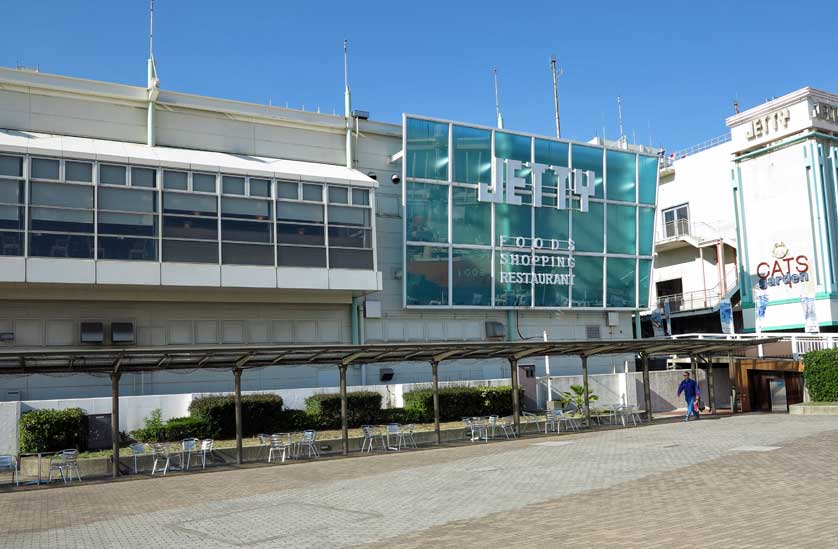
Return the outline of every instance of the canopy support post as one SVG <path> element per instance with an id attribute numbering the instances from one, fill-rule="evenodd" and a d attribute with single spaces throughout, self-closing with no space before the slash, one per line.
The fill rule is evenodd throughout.
<path id="1" fill-rule="evenodd" d="M 585 410 L 585 420 L 587 428 L 593 428 L 591 417 L 589 390 L 589 385 L 587 355 L 582 354 L 580 355 L 582 366 L 583 387 L 584 395 L 583 395 Z"/>
<path id="2" fill-rule="evenodd" d="M 651 423 L 653 419 L 652 408 L 652 403 L 650 386 L 649 365 L 649 358 L 646 353 L 642 353 L 641 355 L 643 374 L 642 374 L 644 389 L 644 406 L 646 410 L 646 414 L 647 420 Z"/>
<path id="3" fill-rule="evenodd" d="M 342 451 L 344 455 L 349 455 L 348 418 L 348 408 L 347 385 L 347 366 L 342 364 L 339 368 L 340 378 L 341 421 L 341 425 Z"/>
<path id="4" fill-rule="evenodd" d="M 112 405 L 111 426 L 112 448 L 112 478 L 116 479 L 119 475 L 119 448 L 120 442 L 119 419 L 119 383 L 121 376 L 117 371 L 109 375 L 112 383 Z"/>
<path id="5" fill-rule="evenodd" d="M 243 462 L 243 443 L 242 438 L 243 434 L 242 417 L 241 392 L 241 382 L 242 368 L 233 368 L 234 378 L 234 395 L 236 442 L 236 461 L 237 465 L 241 465 Z"/>
<path id="6" fill-rule="evenodd" d="M 508 359 L 510 364 L 511 372 L 512 395 L 513 415 L 513 423 L 515 432 L 520 435 L 520 403 L 518 387 L 519 386 L 518 379 L 518 358 L 512 357 Z"/>
<path id="7" fill-rule="evenodd" d="M 440 414 L 438 375 L 438 371 L 439 361 L 435 360 L 431 360 L 432 374 L 432 390 L 434 414 L 434 426 L 436 438 L 436 444 L 441 445 Z"/>

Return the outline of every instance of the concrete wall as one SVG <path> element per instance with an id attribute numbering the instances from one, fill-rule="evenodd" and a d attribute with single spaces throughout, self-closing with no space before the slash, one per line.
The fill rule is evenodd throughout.
<path id="1" fill-rule="evenodd" d="M 21 409 L 21 403 L 17 402 L 0 402 L 0 454 L 16 454 L 18 449 L 18 425 Z"/>

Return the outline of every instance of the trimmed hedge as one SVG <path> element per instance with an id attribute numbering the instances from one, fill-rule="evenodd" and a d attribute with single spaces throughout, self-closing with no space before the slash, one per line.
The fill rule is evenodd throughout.
<path id="1" fill-rule="evenodd" d="M 206 421 L 201 418 L 187 416 L 185 417 L 173 418 L 161 425 L 150 425 L 146 422 L 146 427 L 136 430 L 131 433 L 132 437 L 141 442 L 175 442 L 180 441 L 186 438 L 212 438 L 212 433 Z"/>
<path id="2" fill-rule="evenodd" d="M 242 395 L 242 416 L 243 436 L 253 436 L 259 433 L 269 433 L 281 431 L 280 426 L 288 423 L 290 417 L 284 417 L 282 397 L 273 394 Z M 218 396 L 201 397 L 194 399 L 188 407 L 191 417 L 203 419 L 206 423 L 210 436 L 214 438 L 235 438 L 235 401 L 233 396 Z"/>
<path id="3" fill-rule="evenodd" d="M 20 419 L 20 451 L 25 452 L 50 452 L 73 448 L 83 450 L 84 438 L 85 414 L 81 408 L 71 408 L 63 410 L 55 410 L 47 409 L 31 411 L 22 415 Z"/>
<path id="4" fill-rule="evenodd" d="M 493 415 L 506 416 L 512 414 L 512 386 L 488 387 L 464 387 L 447 387 L 439 390 L 440 420 L 445 421 L 454 421 L 466 417 Z M 414 421 L 427 422 L 433 422 L 433 395 L 431 389 L 420 389 L 404 393 L 404 401 L 405 411 Z M 523 389 L 519 387 L 519 397 L 523 402 Z"/>
<path id="5" fill-rule="evenodd" d="M 341 403 L 340 394 L 313 394 L 305 400 L 306 410 L 313 427 L 331 429 L 341 427 Z M 357 427 L 362 425 L 380 423 L 382 415 L 381 405 L 382 395 L 376 392 L 352 392 L 347 394 L 348 408 L 348 421 L 349 427 Z"/>
<path id="6" fill-rule="evenodd" d="M 811 400 L 815 402 L 838 402 L 838 349 L 828 349 L 806 353 L 803 358 L 804 362 L 804 380 Z"/>

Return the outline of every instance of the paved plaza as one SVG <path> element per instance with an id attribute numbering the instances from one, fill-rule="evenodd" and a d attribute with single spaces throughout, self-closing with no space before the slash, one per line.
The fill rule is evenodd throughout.
<path id="1" fill-rule="evenodd" d="M 71 487 L 0 493 L 0 547 L 273 547 L 511 547 L 609 546 L 614 547 L 834 547 L 838 534 L 834 503 L 838 498 L 838 418 L 777 415 L 742 415 L 690 422 L 670 422 L 636 428 L 538 438 L 276 466 L 255 467 L 109 483 L 90 483 Z"/>

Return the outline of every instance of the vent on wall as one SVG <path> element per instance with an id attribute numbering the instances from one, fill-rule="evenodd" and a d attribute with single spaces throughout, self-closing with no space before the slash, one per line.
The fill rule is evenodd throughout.
<path id="1" fill-rule="evenodd" d="M 506 336 L 505 330 L 505 326 L 502 322 L 492 321 L 486 321 L 485 324 L 486 339 L 502 338 Z"/>
<path id="2" fill-rule="evenodd" d="M 585 330 L 586 339 L 600 339 L 601 335 L 600 326 L 598 325 L 586 325 Z"/>
<path id="3" fill-rule="evenodd" d="M 392 381 L 394 376 L 394 372 L 392 368 L 382 368 L 379 370 L 380 378 L 380 382 L 387 382 Z"/>
<path id="4" fill-rule="evenodd" d="M 135 335 L 134 324 L 131 322 L 112 322 L 110 327 L 111 329 L 111 343 L 125 343 L 130 344 L 135 342 Z"/>
<path id="5" fill-rule="evenodd" d="M 81 343 L 104 343 L 104 326 L 102 322 L 80 322 L 80 339 Z"/>

